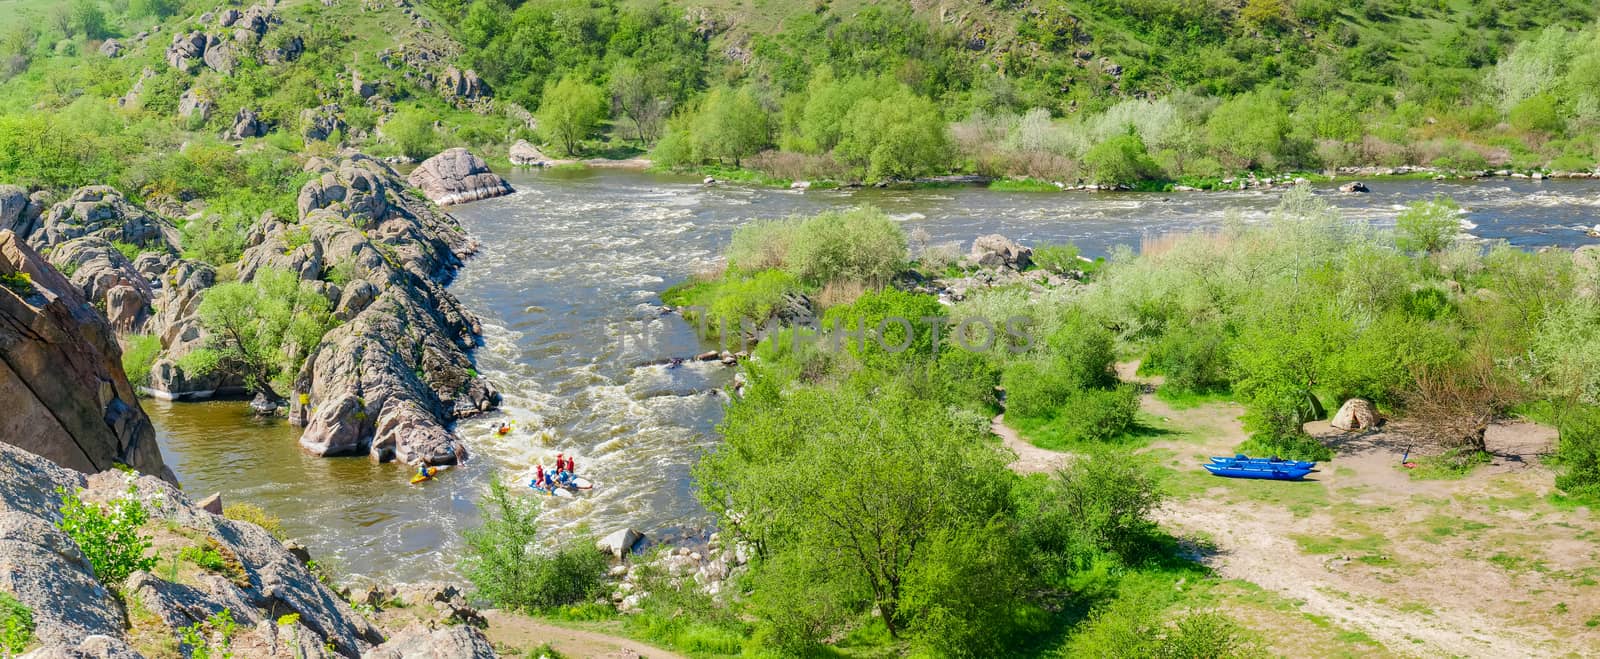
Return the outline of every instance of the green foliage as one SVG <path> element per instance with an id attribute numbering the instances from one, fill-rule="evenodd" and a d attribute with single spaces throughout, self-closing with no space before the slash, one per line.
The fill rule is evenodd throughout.
<path id="1" fill-rule="evenodd" d="M 1158 175 L 1158 168 L 1148 154 L 1144 143 L 1137 134 L 1128 134 L 1110 138 L 1094 146 L 1083 156 L 1083 164 L 1089 171 L 1094 182 L 1103 185 L 1125 185 L 1130 186 L 1142 181 L 1154 178 Z"/>
<path id="2" fill-rule="evenodd" d="M 774 222 L 760 222 L 742 227 L 735 233 L 729 253 L 730 266 L 738 269 L 782 268 L 807 285 L 818 286 L 831 282 L 851 282 L 875 285 L 887 283 L 906 266 L 906 239 L 898 224 L 874 207 L 859 207 L 843 211 L 828 211 L 803 219 L 795 218 Z"/>
<path id="3" fill-rule="evenodd" d="M 770 144 L 769 113 L 762 107 L 751 88 L 736 89 L 719 87 L 708 92 L 693 117 L 691 126 L 694 161 L 715 160 L 719 162 L 730 162 L 737 167 L 743 159 L 756 153 Z"/>
<path id="4" fill-rule="evenodd" d="M 1183 394 L 1202 394 L 1223 391 L 1229 387 L 1231 366 L 1229 362 L 1230 341 L 1223 329 L 1213 324 L 1181 325 L 1170 330 L 1156 343 L 1141 369 L 1163 374 L 1166 378 L 1161 387 L 1168 392 Z"/>
<path id="5" fill-rule="evenodd" d="M 1520 101 L 1511 108 L 1509 115 L 1510 122 L 1515 128 L 1527 132 L 1557 133 L 1563 130 L 1565 124 L 1559 112 L 1556 99 L 1549 94 L 1539 94 Z"/>
<path id="6" fill-rule="evenodd" d="M 383 135 L 396 146 L 405 157 L 416 159 L 425 159 L 439 152 L 441 140 L 433 125 L 433 120 L 427 112 L 414 108 L 397 111 L 382 127 Z"/>
<path id="7" fill-rule="evenodd" d="M 151 369 L 162 348 L 159 337 L 154 335 L 130 335 L 123 338 L 124 348 L 121 361 L 123 369 L 131 384 L 138 386 L 148 386 L 150 378 Z"/>
<path id="8" fill-rule="evenodd" d="M 916 94 L 907 88 L 902 87 L 880 99 L 869 98 L 856 103 L 845 116 L 835 154 L 839 159 L 860 169 L 868 181 L 888 179 L 907 179 L 941 170 L 950 152 L 950 144 L 944 119 L 933 102 Z"/>
<path id="9" fill-rule="evenodd" d="M 538 507 L 526 498 L 514 496 L 496 476 L 491 480 L 488 494 L 479 503 L 483 524 L 466 532 L 467 554 L 462 567 L 480 595 L 507 609 L 527 611 L 576 603 L 590 599 L 601 587 L 608 564 L 606 556 L 589 543 L 579 542 L 547 552 L 537 548 Z"/>
<path id="10" fill-rule="evenodd" d="M 237 632 L 237 626 L 230 609 L 225 608 L 207 617 L 206 621 L 193 624 L 180 630 L 181 643 L 188 651 L 188 656 L 192 659 L 230 659 L 233 655 L 231 645 Z"/>
<path id="11" fill-rule="evenodd" d="M 1019 507 L 1023 510 L 1027 536 L 1044 560 L 1042 566 L 1058 578 L 1064 578 L 1071 570 L 1085 565 L 1050 563 L 1051 558 L 1084 561 L 1101 554 L 1115 556 L 1124 561 L 1134 561 L 1158 532 L 1151 516 L 1163 501 L 1158 470 L 1143 457 L 1119 450 L 1098 448 L 1089 451 L 1050 479 L 1032 482 L 1029 487 L 1019 492 Z"/>
<path id="12" fill-rule="evenodd" d="M 1205 126 L 1208 142 L 1224 164 L 1237 170 L 1255 166 L 1271 166 L 1276 163 L 1288 130 L 1289 117 L 1274 93 L 1268 89 L 1238 96 L 1223 103 L 1213 111 Z"/>
<path id="13" fill-rule="evenodd" d="M 1430 201 L 1416 201 L 1409 204 L 1406 210 L 1399 215 L 1396 222 L 1396 246 L 1405 251 L 1431 253 L 1443 252 L 1453 244 L 1460 232 L 1459 205 L 1448 197 L 1440 197 Z"/>
<path id="14" fill-rule="evenodd" d="M 143 503 L 137 497 L 137 490 L 130 486 L 128 496 L 115 499 L 103 505 L 84 502 L 74 493 L 57 488 L 62 504 L 59 528 L 71 538 L 92 567 L 99 581 L 109 587 L 118 587 L 132 572 L 154 568 L 157 558 L 145 555 L 151 544 L 150 539 L 140 533 L 140 529 L 149 517 Z"/>
<path id="15" fill-rule="evenodd" d="M 20 655 L 32 643 L 35 626 L 32 609 L 8 592 L 0 592 L 0 650 L 9 655 Z"/>
<path id="16" fill-rule="evenodd" d="M 223 283 L 209 290 L 198 311 L 200 321 L 212 335 L 207 347 L 224 367 L 237 369 L 251 390 L 275 395 L 272 382 L 281 374 L 295 372 L 334 323 L 327 299 L 291 272 L 263 268 L 249 283 Z"/>
<path id="17" fill-rule="evenodd" d="M 722 279 L 689 283 L 663 293 L 663 301 L 667 304 L 685 308 L 686 317 L 697 322 L 703 322 L 706 336 L 724 336 L 724 329 L 736 333 L 745 328 L 753 330 L 764 328 L 788 295 L 799 291 L 799 285 L 792 276 L 780 270 L 764 270 L 745 276 L 730 270 Z M 695 311 L 688 307 L 699 307 Z"/>
<path id="18" fill-rule="evenodd" d="M 1571 495 L 1593 498 L 1600 497 L 1600 409 L 1589 407 L 1570 410 L 1563 414 L 1560 423 L 1556 457 L 1562 472 L 1556 477 L 1556 485 Z"/>
<path id="19" fill-rule="evenodd" d="M 1070 639 L 1066 649 L 1066 655 L 1125 658 L 1146 657 L 1169 659 L 1193 659 L 1207 657 L 1241 657 L 1260 656 L 1265 654 L 1237 623 L 1219 613 L 1188 613 L 1169 623 L 1160 606 L 1138 596 L 1124 596 L 1095 611 L 1084 630 Z"/>
<path id="20" fill-rule="evenodd" d="M 187 560 L 204 569 L 216 572 L 222 572 L 228 568 L 228 563 L 217 549 L 208 545 L 198 544 L 184 547 L 180 552 L 180 556 L 183 560 Z"/>
<path id="21" fill-rule="evenodd" d="M 546 138 L 559 144 L 567 155 L 579 154 L 582 142 L 607 118 L 607 105 L 604 92 L 600 87 L 586 83 L 575 77 L 569 76 L 546 86 L 539 107 L 538 118 L 540 129 Z"/>
<path id="22" fill-rule="evenodd" d="M 20 296 L 24 297 L 31 296 L 35 291 L 30 273 L 20 272 L 16 272 L 0 274 L 0 285 L 11 290 Z"/>
<path id="23" fill-rule="evenodd" d="M 288 536 L 280 518 L 267 512 L 259 506 L 248 503 L 230 503 L 223 508 L 223 516 L 231 520 L 251 523 L 261 527 L 275 538 L 281 541 L 286 540 Z"/>
<path id="24" fill-rule="evenodd" d="M 783 634 L 801 636 L 794 643 L 816 643 L 837 618 L 830 607 L 858 609 L 863 601 L 873 603 L 892 635 L 947 615 L 933 612 L 931 599 L 918 594 L 936 592 L 969 598 L 942 585 L 950 569 L 966 569 L 944 560 L 971 556 L 969 551 L 941 551 L 942 539 L 955 540 L 958 534 L 982 533 L 992 516 L 1002 510 L 1010 477 L 998 455 L 983 443 L 970 427 L 954 425 L 943 406 L 894 385 L 870 393 L 846 386 L 802 388 L 777 399 L 758 392 L 731 407 L 722 427 L 727 446 L 704 458 L 695 470 L 701 501 L 724 519 L 723 529 L 753 543 L 761 556 L 789 566 L 790 592 L 813 599 L 804 616 L 816 624 L 785 625 Z M 969 602 L 939 604 L 969 613 L 1005 603 L 975 598 Z M 761 374 L 754 375 L 755 388 L 764 392 Z M 745 516 L 736 512 L 754 510 L 765 514 Z"/>
<path id="25" fill-rule="evenodd" d="M 1033 249 L 1032 260 L 1035 265 L 1045 270 L 1059 274 L 1063 274 L 1084 269 L 1088 264 L 1079 258 L 1080 252 L 1076 245 L 1066 243 L 1062 244 L 1051 244 L 1041 245 Z"/>

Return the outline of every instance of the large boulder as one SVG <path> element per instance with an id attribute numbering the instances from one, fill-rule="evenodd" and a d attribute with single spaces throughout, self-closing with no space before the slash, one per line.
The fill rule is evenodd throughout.
<path id="1" fill-rule="evenodd" d="M 518 140 L 508 151 L 509 158 L 512 164 L 522 166 L 537 166 L 542 167 L 550 164 L 551 160 L 536 148 L 525 140 Z"/>
<path id="2" fill-rule="evenodd" d="M 998 234 L 991 234 L 975 238 L 970 254 L 970 259 L 977 265 L 989 268 L 1008 268 L 1019 271 L 1030 267 L 1032 250 Z"/>
<path id="3" fill-rule="evenodd" d="M 137 476 L 111 471 L 86 477 L 11 446 L 0 445 L 0 589 L 13 594 L 33 611 L 39 657 L 138 657 L 128 647 L 130 625 L 140 626 L 145 634 L 171 635 L 227 610 L 238 626 L 230 649 L 236 657 L 358 657 L 383 643 L 383 633 L 324 584 L 291 550 L 257 525 L 227 519 L 197 505 L 173 485 L 150 476 Z M 203 541 L 224 557 L 228 568 L 175 582 L 149 572 L 135 571 L 124 583 L 102 583 L 74 541 L 58 529 L 63 489 L 94 505 L 130 496 L 142 501 L 152 520 L 140 531 L 155 538 L 158 545 Z M 443 630 L 435 633 L 440 651 L 462 644 L 447 639 L 462 632 Z M 138 620 L 127 617 L 125 603 L 145 613 Z M 279 623 L 292 613 L 298 621 Z"/>
<path id="4" fill-rule="evenodd" d="M 75 286 L 10 231 L 0 233 L 0 274 L 15 280 L 26 274 L 30 285 L 0 287 L 0 400 L 5 401 L 6 414 L 0 415 L 0 439 L 79 471 L 93 474 L 121 464 L 171 480 L 176 480 L 162 459 L 154 431 L 121 367 L 121 351 L 112 329 Z"/>
<path id="5" fill-rule="evenodd" d="M 240 140 L 250 138 L 264 137 L 269 131 L 269 126 L 255 111 L 249 108 L 241 107 L 236 114 L 231 127 L 223 133 L 222 139 L 229 140 Z"/>
<path id="6" fill-rule="evenodd" d="M 31 222 L 27 214 L 31 202 L 24 188 L 13 185 L 0 185 L 0 231 L 9 230 L 24 236 L 31 230 Z"/>
<path id="7" fill-rule="evenodd" d="M 1380 418 L 1374 405 L 1368 400 L 1357 398 L 1347 400 L 1343 403 L 1333 418 L 1330 425 L 1337 429 L 1348 431 L 1367 430 L 1375 427 L 1378 423 Z"/>
<path id="8" fill-rule="evenodd" d="M 175 34 L 171 43 L 165 53 L 165 61 L 173 68 L 191 72 L 201 63 L 208 44 L 215 37 L 210 37 L 203 32 L 193 31 L 186 34 Z"/>
<path id="9" fill-rule="evenodd" d="M 463 203 L 505 195 L 514 192 L 513 188 L 502 178 L 492 172 L 484 161 L 463 148 L 451 148 L 425 161 L 411 173 L 408 179 L 411 184 L 421 189 L 426 196 L 436 204 L 447 205 Z"/>
<path id="10" fill-rule="evenodd" d="M 419 622 L 391 637 L 387 642 L 362 655 L 362 659 L 494 659 L 496 655 L 491 645 L 480 631 L 470 626 L 458 625 L 433 630 Z"/>
<path id="11" fill-rule="evenodd" d="M 453 67 L 448 67 L 439 81 L 438 91 L 445 96 L 468 100 L 475 100 L 490 96 L 488 84 L 483 82 L 476 73 L 470 70 L 463 71 Z"/>

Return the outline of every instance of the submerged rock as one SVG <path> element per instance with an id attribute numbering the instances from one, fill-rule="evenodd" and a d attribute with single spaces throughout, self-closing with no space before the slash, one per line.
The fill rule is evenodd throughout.
<path id="1" fill-rule="evenodd" d="M 447 205 L 463 203 L 505 195 L 514 192 L 513 188 L 503 179 L 491 171 L 483 160 L 463 148 L 451 148 L 426 160 L 411 173 L 408 179 L 411 184 L 421 189 L 427 198 L 439 205 Z"/>

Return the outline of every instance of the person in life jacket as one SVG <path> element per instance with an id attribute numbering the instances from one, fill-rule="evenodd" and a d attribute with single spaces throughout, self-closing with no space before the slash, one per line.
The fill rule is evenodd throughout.
<path id="1" fill-rule="evenodd" d="M 533 487 L 538 488 L 548 488 L 548 479 L 542 464 L 536 466 L 536 475 L 533 483 Z"/>

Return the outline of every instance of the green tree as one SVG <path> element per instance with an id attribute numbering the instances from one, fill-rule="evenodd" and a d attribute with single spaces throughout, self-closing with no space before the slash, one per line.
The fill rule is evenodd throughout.
<path id="1" fill-rule="evenodd" d="M 513 496 L 497 476 L 491 478 L 488 493 L 478 502 L 483 524 L 466 532 L 467 552 L 463 568 L 480 595 L 505 608 L 526 611 L 587 601 L 601 588 L 608 563 L 607 557 L 593 546 L 580 542 L 551 551 L 541 550 L 537 545 L 539 507 L 524 497 Z"/>
<path id="2" fill-rule="evenodd" d="M 392 142 L 407 157 L 418 160 L 430 157 L 439 151 L 440 143 L 439 137 L 434 128 L 431 113 L 415 108 L 398 111 L 383 124 L 381 129 L 384 136 Z"/>
<path id="3" fill-rule="evenodd" d="M 1557 99 L 1552 94 L 1537 94 L 1519 102 L 1510 109 L 1509 118 L 1513 127 L 1525 132 L 1560 133 L 1566 126 L 1560 112 Z"/>
<path id="4" fill-rule="evenodd" d="M 1234 169 L 1243 169 L 1272 163 L 1282 147 L 1289 123 L 1287 113 L 1272 90 L 1261 90 L 1237 96 L 1224 102 L 1215 109 L 1206 124 L 1207 139 L 1211 147 L 1221 158 L 1224 165 Z"/>
<path id="5" fill-rule="evenodd" d="M 237 370 L 250 390 L 277 397 L 272 383 L 281 374 L 295 371 L 333 325 L 328 300 L 307 282 L 301 282 L 293 272 L 263 268 L 250 282 L 221 284 L 207 291 L 198 311 L 198 317 L 211 336 L 206 349 L 218 365 Z"/>
<path id="6" fill-rule="evenodd" d="M 567 155 L 579 154 L 583 142 L 607 117 L 605 92 L 597 86 L 584 82 L 576 76 L 568 76 L 555 83 L 546 85 L 537 116 L 540 130 L 546 139 L 557 142 Z"/>
<path id="7" fill-rule="evenodd" d="M 815 72 L 807 85 L 798 123 L 789 148 L 810 153 L 825 153 L 832 150 L 842 138 L 846 118 L 857 103 L 874 97 L 882 82 L 863 78 L 835 79 L 831 66 L 822 66 Z"/>
<path id="8" fill-rule="evenodd" d="M 73 27 L 87 39 L 100 39 L 107 36 L 107 25 L 105 12 L 100 6 L 98 0 L 73 0 L 71 7 L 71 18 Z"/>
<path id="9" fill-rule="evenodd" d="M 1439 197 L 1431 201 L 1413 201 L 1398 217 L 1396 223 L 1396 246 L 1405 251 L 1432 254 L 1443 252 L 1453 244 L 1460 232 L 1459 205 L 1449 197 Z"/>
<path id="10" fill-rule="evenodd" d="M 612 69 L 609 78 L 612 103 L 616 112 L 633 123 L 641 147 L 653 144 L 660 135 L 663 123 L 670 112 L 672 105 L 665 82 L 659 70 L 640 67 L 633 59 L 619 61 Z"/>
<path id="11" fill-rule="evenodd" d="M 763 107 L 750 88 L 733 89 L 728 87 L 718 87 L 711 90 L 704 98 L 691 126 L 696 156 L 698 160 L 715 159 L 721 162 L 731 161 L 735 167 L 740 166 L 743 158 L 753 155 L 771 144 L 770 128 L 767 110 Z"/>
<path id="12" fill-rule="evenodd" d="M 866 392 L 850 386 L 804 388 L 780 395 L 768 375 L 752 372 L 753 394 L 731 408 L 721 428 L 727 444 L 701 461 L 694 471 L 701 501 L 722 517 L 724 530 L 754 544 L 759 554 L 777 561 L 787 556 L 812 557 L 810 597 L 860 589 L 895 638 L 929 617 L 928 597 L 904 597 L 934 586 L 917 580 L 963 567 L 942 559 L 967 556 L 967 552 L 939 550 L 943 539 L 986 532 L 987 523 L 1004 509 L 1012 477 L 1000 456 L 983 441 L 977 428 L 954 423 L 942 405 L 892 384 Z M 973 606 L 1005 606 L 979 598 Z"/>
<path id="13" fill-rule="evenodd" d="M 1083 156 L 1083 164 L 1089 171 L 1094 182 L 1103 185 L 1131 185 L 1157 176 L 1159 171 L 1147 152 L 1143 140 L 1136 134 L 1131 133 L 1110 138 L 1094 146 Z"/>
<path id="14" fill-rule="evenodd" d="M 845 119 L 843 131 L 835 151 L 839 159 L 863 170 L 868 180 L 907 179 L 935 171 L 945 165 L 950 153 L 950 142 L 946 124 L 936 105 L 930 100 L 913 92 L 908 88 L 903 87 L 880 99 L 868 99 L 854 104 Z"/>

